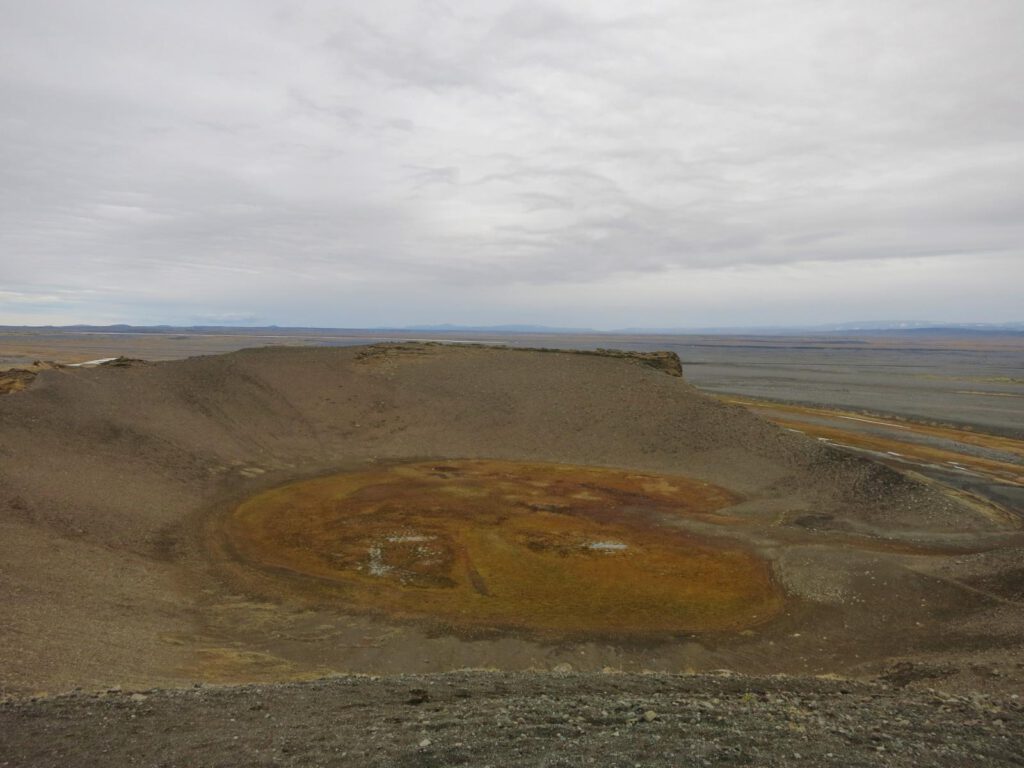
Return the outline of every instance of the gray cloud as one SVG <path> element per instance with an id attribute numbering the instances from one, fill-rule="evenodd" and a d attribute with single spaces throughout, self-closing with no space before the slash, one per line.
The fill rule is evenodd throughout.
<path id="1" fill-rule="evenodd" d="M 1024 7 L 1016 0 L 704 2 L 501 2 L 470 6 L 433 0 L 383 0 L 375 4 L 253 1 L 153 3 L 40 1 L 5 5 L 0 43 L 0 322 L 95 321 L 182 322 L 202 317 L 264 318 L 267 322 L 353 325 L 431 321 L 667 325 L 848 320 L 872 315 L 997 320 L 1020 314 L 1016 285 L 1024 284 L 1024 99 L 1018 86 Z M 887 275 L 885 302 L 875 295 L 881 273 Z"/>

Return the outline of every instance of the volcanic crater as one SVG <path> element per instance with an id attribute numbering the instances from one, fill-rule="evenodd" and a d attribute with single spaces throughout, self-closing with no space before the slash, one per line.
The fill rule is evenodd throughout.
<path id="1" fill-rule="evenodd" d="M 1018 522 L 977 502 L 770 424 L 745 409 L 704 395 L 685 382 L 676 356 L 562 352 L 428 344 L 387 344 L 352 348 L 271 348 L 171 362 L 41 370 L 26 387 L 0 398 L 0 540 L 6 592 L 0 629 L 0 679 L 9 693 L 89 687 L 290 680 L 336 673 L 432 672 L 466 668 L 699 671 L 725 667 L 749 673 L 873 673 L 901 658 L 965 659 L 1014 647 L 1024 628 L 1012 591 L 986 587 L 1016 577 L 1023 545 Z"/>

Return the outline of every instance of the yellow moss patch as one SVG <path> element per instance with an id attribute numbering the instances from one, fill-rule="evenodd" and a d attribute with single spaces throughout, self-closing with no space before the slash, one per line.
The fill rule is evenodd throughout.
<path id="1" fill-rule="evenodd" d="M 770 618 L 782 603 L 766 562 L 731 543 L 697 536 L 663 524 L 676 515 L 708 515 L 736 501 L 729 491 L 690 479 L 578 466 L 481 461 L 402 464 L 391 468 L 335 475 L 276 488 L 244 502 L 227 517 L 224 530 L 230 549 L 241 562 L 276 576 L 287 590 L 339 602 L 349 609 L 444 622 L 456 628 L 524 629 L 544 632 L 626 634 L 741 628 Z"/>

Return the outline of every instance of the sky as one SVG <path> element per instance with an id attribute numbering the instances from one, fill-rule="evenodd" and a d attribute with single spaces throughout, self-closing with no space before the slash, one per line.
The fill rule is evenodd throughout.
<path id="1" fill-rule="evenodd" d="M 587 0 L 540 2 L 181 0 L 0 0 L 0 324 L 220 324 L 355 327 L 440 323 L 483 325 L 521 323 L 600 328 L 800 325 L 867 320 L 998 322 L 1024 319 L 1024 2 L 1017 0 Z"/>

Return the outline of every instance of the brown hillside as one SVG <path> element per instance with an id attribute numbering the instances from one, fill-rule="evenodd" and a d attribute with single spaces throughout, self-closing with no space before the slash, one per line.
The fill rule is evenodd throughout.
<path id="1" fill-rule="evenodd" d="M 0 398 L 0 545 L 7 595 L 2 606 L 0 679 L 10 691 L 140 681 L 175 683 L 196 679 L 275 679 L 333 670 L 426 671 L 472 665 L 524 668 L 550 658 L 551 637 L 481 635 L 475 640 L 437 627 L 347 610 L 344 599 L 299 596 L 219 546 L 220 516 L 251 495 L 301 478 L 410 461 L 479 459 L 603 467 L 684 478 L 723 489 L 733 501 L 712 515 L 666 523 L 712 543 L 726 541 L 765 560 L 789 607 L 753 634 L 787 633 L 816 610 L 835 615 L 832 581 L 852 596 L 868 588 L 852 576 L 866 556 L 893 577 L 894 591 L 873 609 L 902 617 L 901 583 L 916 596 L 920 561 L 931 552 L 986 548 L 999 523 L 917 481 L 771 425 L 747 411 L 704 396 L 673 373 L 671 359 L 408 344 L 357 348 L 270 348 L 156 364 L 43 370 L 28 389 Z M 750 633 L 673 645 L 672 665 L 722 666 L 730 643 L 754 643 Z M 789 650 L 759 645 L 742 656 L 762 669 L 783 670 Z M 614 640 L 595 633 L 594 662 L 633 663 Z M 955 587 L 942 586 L 935 599 L 956 602 Z M 888 629 L 878 627 L 862 641 L 875 646 Z M 396 627 L 379 643 L 357 639 L 379 635 L 383 626 Z M 822 655 L 819 668 L 843 665 Z"/>

